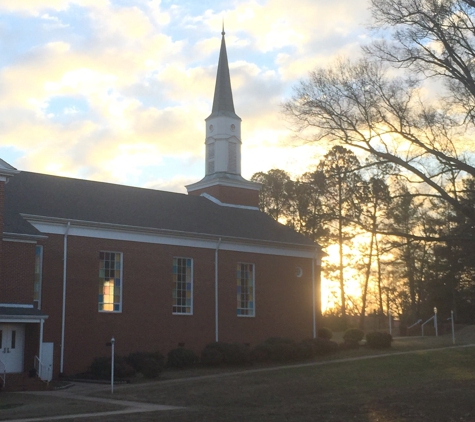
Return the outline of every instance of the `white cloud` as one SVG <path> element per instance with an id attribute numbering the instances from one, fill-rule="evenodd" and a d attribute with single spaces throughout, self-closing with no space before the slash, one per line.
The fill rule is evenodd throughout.
<path id="1" fill-rule="evenodd" d="M 127 7 L 105 0 L 0 0 L 0 9 L 6 18 L 28 13 L 24 27 L 16 27 L 15 38 L 22 47 L 21 53 L 13 51 L 0 67 L 0 146 L 14 146 L 25 155 L 12 164 L 20 168 L 94 179 L 158 186 L 172 190 L 201 178 L 188 172 L 202 162 L 204 151 L 204 120 L 210 113 L 220 41 L 221 23 L 224 14 L 228 50 L 236 111 L 243 119 L 243 173 L 249 177 L 252 173 L 278 167 L 298 172 L 315 150 L 289 147 L 290 136 L 280 114 L 280 103 L 288 94 L 292 84 L 316 66 L 339 54 L 354 54 L 358 49 L 366 0 L 335 0 L 331 3 L 317 0 L 295 0 L 290 7 L 284 0 L 242 1 L 230 5 L 223 15 L 217 2 L 169 5 L 158 0 L 129 0 Z M 66 102 L 53 110 L 56 98 L 78 98 L 84 108 Z M 32 23 L 37 24 L 34 39 L 27 27 Z M 145 166 L 154 170 L 154 176 L 141 170 Z M 183 164 L 171 168 L 166 160 Z M 74 8 L 74 16 L 68 13 Z"/>

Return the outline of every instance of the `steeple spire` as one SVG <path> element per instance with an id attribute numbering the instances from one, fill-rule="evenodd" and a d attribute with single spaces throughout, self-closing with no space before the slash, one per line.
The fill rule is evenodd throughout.
<path id="1" fill-rule="evenodd" d="M 223 21 L 221 46 L 220 51 L 214 96 L 212 111 L 211 116 L 219 115 L 226 115 L 230 117 L 237 117 L 234 108 L 231 84 L 228 61 L 225 40 L 224 21 Z"/>
<path id="2" fill-rule="evenodd" d="M 223 23 L 221 44 L 212 111 L 211 115 L 206 118 L 206 148 L 205 177 L 198 182 L 186 186 L 189 195 L 206 195 L 214 201 L 231 206 L 241 206 L 250 207 L 254 209 L 258 209 L 260 184 L 245 180 L 241 175 L 241 118 L 236 115 L 234 108 L 229 69 L 225 41 L 224 21 Z"/>

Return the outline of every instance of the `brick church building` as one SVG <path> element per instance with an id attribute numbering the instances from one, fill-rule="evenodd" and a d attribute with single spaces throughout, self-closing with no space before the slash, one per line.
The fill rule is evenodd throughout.
<path id="1" fill-rule="evenodd" d="M 206 122 L 206 158 L 204 179 L 187 187 L 188 194 L 182 194 L 19 171 L 0 159 L 0 370 L 0 374 L 28 371 L 36 364 L 42 377 L 74 374 L 86 370 L 94 358 L 110 354 L 105 344 L 114 336 L 116 353 L 122 355 L 137 351 L 160 351 L 164 354 L 180 345 L 198 352 L 208 343 L 215 341 L 240 342 L 253 345 L 271 336 L 289 337 L 297 340 L 315 336 L 320 310 L 320 262 L 322 251 L 318 245 L 287 227 L 278 223 L 258 209 L 259 185 L 241 177 L 241 119 L 235 114 L 224 35 L 223 31 L 212 111 Z"/>

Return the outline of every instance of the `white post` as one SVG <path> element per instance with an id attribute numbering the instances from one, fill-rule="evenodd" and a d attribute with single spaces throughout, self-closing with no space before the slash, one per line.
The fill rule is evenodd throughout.
<path id="1" fill-rule="evenodd" d="M 314 257 L 312 260 L 312 320 L 313 324 L 312 331 L 313 338 L 316 338 L 316 296 L 315 279 L 315 271 L 316 261 Z"/>
<path id="2" fill-rule="evenodd" d="M 436 336 L 438 336 L 438 332 L 437 319 L 437 309 L 438 308 L 434 307 L 434 325 Z"/>
<path id="3" fill-rule="evenodd" d="M 218 286 L 218 272 L 219 268 L 218 264 L 219 254 L 219 249 L 221 242 L 221 238 L 219 238 L 219 239 L 216 246 L 215 253 L 215 341 L 218 342 L 219 340 L 219 312 L 218 314 L 219 309 Z"/>
<path id="4" fill-rule="evenodd" d="M 38 357 L 41 364 L 40 364 L 38 368 L 38 372 L 36 375 L 42 379 L 43 379 L 43 368 L 42 364 L 43 360 L 43 342 L 44 322 L 44 318 L 40 319 L 40 333 L 39 346 Z"/>
<path id="5" fill-rule="evenodd" d="M 455 340 L 454 323 L 454 312 L 452 309 L 451 314 L 451 321 L 452 333 L 452 337 L 453 343 L 455 346 Z"/>
<path id="6" fill-rule="evenodd" d="M 115 341 L 114 337 L 112 337 L 111 342 L 111 394 L 113 394 L 114 390 L 114 348 Z"/>
<path id="7" fill-rule="evenodd" d="M 67 277 L 67 264 L 68 242 L 68 235 L 70 228 L 70 222 L 68 222 L 65 231 L 64 235 L 63 250 L 63 289 L 62 308 L 61 337 L 60 360 L 60 373 L 64 373 L 64 363 L 65 341 L 65 328 L 66 306 L 66 299 Z"/>

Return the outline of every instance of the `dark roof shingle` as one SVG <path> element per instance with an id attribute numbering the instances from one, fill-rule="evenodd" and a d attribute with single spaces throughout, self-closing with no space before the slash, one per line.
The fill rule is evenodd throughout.
<path id="1" fill-rule="evenodd" d="M 86 180 L 68 178 L 29 172 L 21 172 L 10 179 L 5 188 L 5 232 L 24 234 L 39 234 L 37 230 L 23 219 L 19 214 L 26 214 L 65 219 L 185 232 L 223 237 L 235 237 L 258 241 L 282 242 L 307 246 L 316 245 L 309 239 L 287 227 L 278 223 L 266 214 L 256 210 L 222 206 L 202 197 Z"/>

